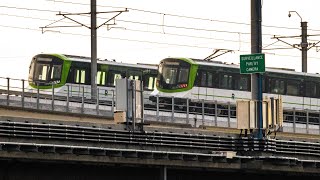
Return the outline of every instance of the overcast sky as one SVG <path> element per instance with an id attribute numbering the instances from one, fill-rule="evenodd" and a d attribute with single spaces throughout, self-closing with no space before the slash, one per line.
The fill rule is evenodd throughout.
<path id="1" fill-rule="evenodd" d="M 210 55 L 214 49 L 228 49 L 234 51 L 214 59 L 220 61 L 239 64 L 240 54 L 250 54 L 250 0 L 199 0 L 195 1 L 177 0 L 97 0 L 97 10 L 100 12 L 124 10 L 128 7 L 128 12 L 124 12 L 117 17 L 114 25 L 108 27 L 103 26 L 98 29 L 98 57 L 102 59 L 114 59 L 119 62 L 136 63 L 151 63 L 156 64 L 162 59 L 168 57 L 181 57 L 204 58 Z M 60 12 L 65 13 L 83 13 L 90 12 L 90 0 L 1 0 L 0 7 L 0 38 L 1 54 L 0 77 L 22 78 L 26 79 L 31 58 L 38 53 L 58 53 L 85 56 L 90 56 L 90 30 L 84 26 L 80 27 L 56 28 L 45 29 L 43 34 L 40 28 L 48 25 L 62 18 L 56 15 Z M 301 35 L 300 24 L 301 18 L 295 13 L 289 19 L 287 11 L 297 11 L 303 20 L 308 22 L 308 35 L 320 34 L 320 10 L 320 1 L 310 0 L 264 0 L 262 10 L 262 21 L 263 45 L 266 56 L 266 66 L 291 68 L 301 72 L 301 51 L 297 49 L 282 49 L 290 46 L 272 39 L 273 35 L 288 36 L 297 36 Z M 308 50 L 308 72 L 313 73 L 320 72 L 319 66 L 320 58 L 316 48 Z M 81 23 L 90 26 L 90 18 L 86 16 L 67 16 Z M 116 13 L 98 14 L 98 25 L 103 23 Z M 73 26 L 77 24 L 67 19 L 64 19 L 50 26 Z M 291 38 L 282 39 L 290 44 L 297 44 L 302 41 L 299 37 L 295 39 Z M 320 40 L 320 36 L 309 36 L 308 41 L 314 44 Z"/>

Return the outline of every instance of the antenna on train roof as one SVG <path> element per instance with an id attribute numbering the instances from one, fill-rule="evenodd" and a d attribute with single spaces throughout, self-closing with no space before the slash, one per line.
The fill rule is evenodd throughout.
<path id="1" fill-rule="evenodd" d="M 212 54 L 205 58 L 204 59 L 205 61 L 209 61 L 224 54 L 231 52 L 233 52 L 233 50 L 223 49 L 214 49 Z"/>

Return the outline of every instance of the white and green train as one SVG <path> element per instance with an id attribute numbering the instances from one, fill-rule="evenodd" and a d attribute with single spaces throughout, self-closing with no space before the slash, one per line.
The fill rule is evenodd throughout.
<path id="1" fill-rule="evenodd" d="M 38 89 L 44 92 L 51 93 L 53 88 L 55 94 L 67 94 L 67 90 L 69 92 L 69 96 L 81 96 L 84 90 L 85 97 L 89 97 L 91 93 L 91 64 L 90 66 L 91 58 L 86 57 L 58 54 L 38 54 L 33 57 L 30 65 L 28 81 L 31 88 L 35 91 Z M 154 90 L 157 74 L 157 65 L 147 64 L 131 64 L 105 60 L 101 60 L 97 59 L 97 74 L 96 81 L 100 94 L 99 98 L 102 99 L 108 95 L 114 90 L 116 79 L 126 77 L 130 79 L 141 80 L 144 86 L 144 91 L 147 95 Z"/>
<path id="2" fill-rule="evenodd" d="M 156 85 L 157 89 L 151 93 L 150 99 L 155 102 L 158 95 L 160 103 L 164 103 L 171 104 L 174 96 L 174 104 L 184 105 L 189 99 L 189 106 L 201 106 L 204 100 L 205 107 L 214 107 L 214 103 L 217 103 L 221 106 L 227 102 L 233 105 L 231 108 L 235 109 L 236 100 L 243 99 L 251 99 L 251 78 L 250 74 L 240 74 L 239 65 L 231 64 L 227 64 L 211 61 L 198 60 L 186 58 L 166 58 L 161 61 L 158 68 L 159 73 Z M 319 124 L 320 96 L 320 75 L 316 74 L 296 72 L 288 69 L 266 68 L 266 71 L 263 75 L 263 97 L 277 97 L 281 95 L 283 99 L 285 114 L 290 114 L 292 110 L 301 110 L 300 115 L 305 116 L 309 116 L 308 120 Z"/>

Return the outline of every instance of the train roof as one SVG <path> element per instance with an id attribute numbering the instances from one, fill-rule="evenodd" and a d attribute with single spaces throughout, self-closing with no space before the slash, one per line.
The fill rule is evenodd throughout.
<path id="1" fill-rule="evenodd" d="M 106 59 L 102 60 L 101 59 L 97 59 L 97 63 L 100 64 L 117 65 L 119 65 L 129 67 L 137 67 L 138 64 L 139 68 L 148 69 L 153 69 L 157 70 L 158 66 L 157 64 L 138 63 L 137 64 L 129 63 L 116 62 L 115 60 L 111 60 L 111 61 Z M 86 62 L 91 62 L 91 58 L 89 57 L 78 56 L 72 55 L 67 55 L 63 54 L 71 61 Z"/>
<path id="2" fill-rule="evenodd" d="M 105 60 L 99 59 L 97 59 L 97 63 L 99 64 L 103 64 L 119 66 L 131 67 L 135 68 L 152 69 L 157 70 L 158 66 L 158 64 L 154 64 L 140 63 L 135 64 L 131 63 L 127 63 L 117 62 L 115 60 L 111 60 L 103 59 Z M 79 56 L 75 55 L 59 54 L 38 54 L 41 55 L 54 55 L 65 56 L 69 61 L 84 62 L 90 63 L 91 62 L 91 58 L 89 57 Z"/>
<path id="3" fill-rule="evenodd" d="M 316 77 L 320 78 L 320 75 L 318 74 L 309 73 L 301 72 L 297 72 L 292 69 L 285 68 L 267 67 L 266 68 L 266 72 L 278 73 L 289 74 L 301 76 L 309 76 Z M 223 67 L 228 68 L 232 68 L 239 69 L 240 67 L 240 65 L 236 64 L 229 64 L 219 61 L 207 61 L 199 59 L 195 59 L 189 58 L 192 60 L 197 64 L 199 65 L 210 66 Z"/>

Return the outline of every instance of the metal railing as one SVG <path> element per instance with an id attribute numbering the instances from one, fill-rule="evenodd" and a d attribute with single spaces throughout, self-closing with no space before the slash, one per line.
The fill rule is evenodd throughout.
<path id="1" fill-rule="evenodd" d="M 93 99 L 91 97 L 91 91 L 89 91 L 87 87 L 78 85 L 79 89 L 78 93 L 71 93 L 72 85 L 66 85 L 64 91 L 55 92 L 54 84 L 51 84 L 52 88 L 48 89 L 30 88 L 25 86 L 25 80 L 18 79 L 2 78 L 0 76 L 0 105 L 13 106 L 18 107 L 35 109 L 40 110 L 58 111 L 67 112 L 71 112 L 84 114 L 105 115 L 113 116 L 114 108 L 115 97 L 114 90 L 110 90 L 109 94 L 106 96 L 100 88 L 97 89 L 97 98 Z M 5 81 L 5 84 L 2 83 Z"/>
<path id="2" fill-rule="evenodd" d="M 0 105 L 42 110 L 85 114 L 103 116 L 113 118 L 115 107 L 115 93 L 114 89 L 108 89 L 106 94 L 106 88 L 97 88 L 97 98 L 91 99 L 91 89 L 88 87 L 76 85 L 79 91 L 71 91 L 76 88 L 72 85 L 67 85 L 63 91 L 56 92 L 53 83 L 51 89 L 42 90 L 30 88 L 26 86 L 26 80 L 21 79 L 5 78 L 0 77 Z M 190 99 L 180 99 L 178 100 L 173 97 L 168 98 L 172 100 L 164 102 L 160 100 L 164 97 L 156 96 L 155 102 L 150 102 L 148 92 L 144 97 L 144 120 L 164 122 L 173 123 L 188 124 L 194 127 L 205 126 L 230 127 L 237 128 L 236 113 L 236 104 L 229 102 L 225 102 L 213 101 L 209 102 L 204 100 L 191 101 Z M 284 130 L 288 132 L 314 134 L 320 134 L 320 112 L 306 109 L 299 109 L 293 108 L 291 109 L 284 109 Z"/>

